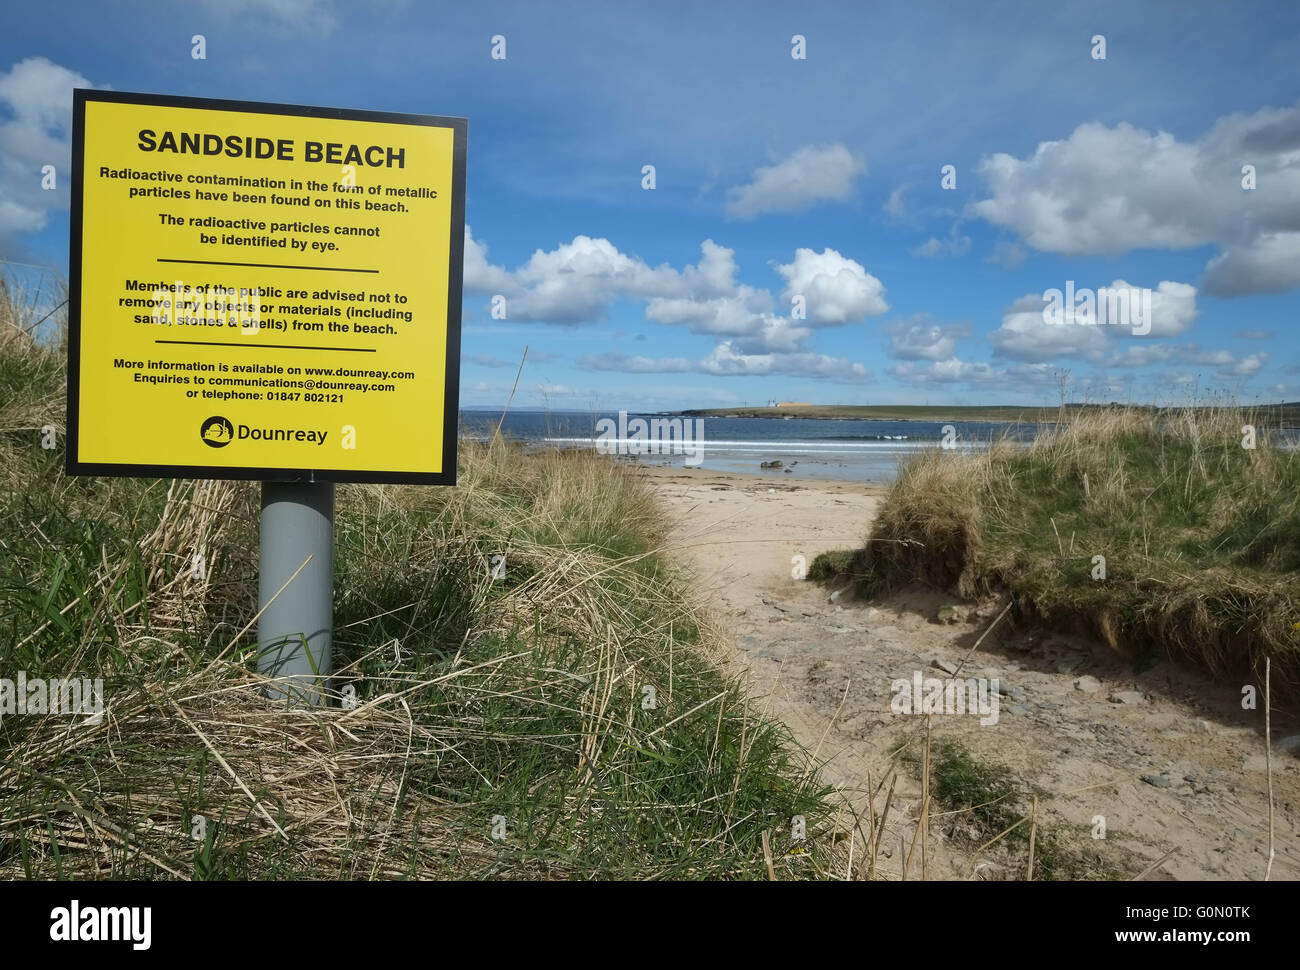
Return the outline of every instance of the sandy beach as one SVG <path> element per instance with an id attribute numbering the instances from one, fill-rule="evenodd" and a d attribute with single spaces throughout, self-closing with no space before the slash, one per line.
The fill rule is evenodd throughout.
<path id="1" fill-rule="evenodd" d="M 749 680 L 760 707 L 786 723 L 857 812 L 882 812 L 890 778 L 895 791 L 876 867 L 878 877 L 900 879 L 923 806 L 920 781 L 891 754 L 912 731 L 924 731 L 924 718 L 893 713 L 891 684 L 902 678 L 944 676 L 966 658 L 961 677 L 997 678 L 1002 689 L 996 724 L 961 715 L 933 717 L 933 740 L 955 739 L 979 756 L 1009 765 L 1024 782 L 1041 790 L 1040 823 L 1071 831 L 1104 860 L 1146 872 L 1145 879 L 1263 879 L 1267 862 L 1269 813 L 1262 711 L 1241 711 L 1239 685 L 1216 684 L 1164 660 L 1138 673 L 1105 645 L 1087 638 L 994 622 L 1004 603 L 963 604 L 941 591 L 914 587 L 877 604 L 829 599 L 825 586 L 794 578 L 801 555 L 809 566 L 818 552 L 860 546 L 886 490 L 879 486 L 805 479 L 792 475 L 750 475 L 642 466 L 644 474 L 676 523 L 667 548 L 691 570 L 733 648 L 729 661 Z M 1272 879 L 1300 878 L 1300 849 L 1297 844 L 1300 773 L 1294 724 L 1280 723 L 1275 711 L 1273 753 L 1275 856 Z M 932 808 L 924 868 L 927 879 L 1017 878 L 995 846 L 973 860 L 955 820 Z M 916 849 L 905 878 L 922 878 L 921 849 Z M 937 622 L 938 608 L 957 605 L 956 623 Z M 977 650 L 970 649 L 994 625 Z"/>

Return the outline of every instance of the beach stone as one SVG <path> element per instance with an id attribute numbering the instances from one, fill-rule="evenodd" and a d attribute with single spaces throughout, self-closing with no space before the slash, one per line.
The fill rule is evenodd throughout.
<path id="1" fill-rule="evenodd" d="M 1147 774 L 1141 776 L 1141 780 L 1146 783 L 1158 788 L 1169 788 L 1172 782 L 1166 774 Z"/>
<path id="2" fill-rule="evenodd" d="M 1282 738 L 1273 742 L 1273 747 L 1280 751 L 1293 752 L 1300 750 L 1300 733 Z"/>
<path id="3" fill-rule="evenodd" d="M 1007 712 L 1015 716 L 1023 716 L 1028 714 L 1030 710 L 1026 705 L 1017 703 L 1012 705 L 1007 708 Z"/>
<path id="4" fill-rule="evenodd" d="M 1090 693 L 1096 692 L 1101 689 L 1101 684 L 1097 679 L 1089 675 L 1085 675 L 1074 681 L 1074 689 L 1080 691 Z"/>
<path id="5" fill-rule="evenodd" d="M 938 669 L 950 675 L 955 675 L 958 671 L 958 664 L 946 660 L 936 659 L 931 662 L 932 668 Z"/>
<path id="6" fill-rule="evenodd" d="M 1145 702 L 1145 697 L 1140 691 L 1114 691 L 1110 693 L 1108 699 L 1111 703 L 1129 705 L 1138 705 Z"/>

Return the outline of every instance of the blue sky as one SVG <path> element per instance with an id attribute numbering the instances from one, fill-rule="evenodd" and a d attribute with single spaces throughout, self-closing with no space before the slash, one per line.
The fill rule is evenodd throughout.
<path id="1" fill-rule="evenodd" d="M 72 86 L 463 116 L 469 118 L 462 406 L 503 404 L 525 346 L 530 348 L 515 405 L 633 410 L 765 403 L 770 399 L 839 403 L 1056 403 L 1065 371 L 1071 399 L 1185 403 L 1194 395 L 1226 394 L 1244 403 L 1300 399 L 1300 6 L 1280 2 L 894 3 L 604 3 L 432 4 L 394 0 L 194 0 L 170 3 L 96 1 L 31 5 L 9 12 L 0 42 L 0 257 L 67 270 L 68 190 L 40 191 L 42 164 L 66 173 Z M 1073 287 L 1150 290 L 1149 333 L 1123 319 L 1052 326 L 1041 318 L 1045 291 Z M 205 36 L 206 60 L 191 58 L 192 35 Z M 505 59 L 492 58 L 493 36 L 505 37 Z M 505 320 L 489 313 L 495 295 L 504 296 Z M 654 165 L 655 188 L 643 188 L 643 166 Z M 803 36 L 805 58 L 792 57 L 794 35 Z M 951 164 L 956 188 L 940 184 Z"/>

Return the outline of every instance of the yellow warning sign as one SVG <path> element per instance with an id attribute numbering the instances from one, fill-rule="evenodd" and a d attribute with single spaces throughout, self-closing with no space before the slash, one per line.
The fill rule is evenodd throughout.
<path id="1" fill-rule="evenodd" d="M 453 484 L 455 480 L 466 135 L 465 119 L 76 90 L 74 124 L 67 464 L 69 474 Z"/>

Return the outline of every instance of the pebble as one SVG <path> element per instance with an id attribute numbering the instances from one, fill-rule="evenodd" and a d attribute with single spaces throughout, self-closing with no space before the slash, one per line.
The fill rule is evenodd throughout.
<path id="1" fill-rule="evenodd" d="M 1025 704 L 1016 703 L 1007 708 L 1008 713 L 1017 716 L 1023 716 L 1028 714 L 1030 710 Z"/>
<path id="2" fill-rule="evenodd" d="M 931 662 L 931 667 L 942 671 L 950 675 L 955 675 L 958 671 L 958 665 L 953 662 L 945 660 L 936 659 Z"/>
<path id="3" fill-rule="evenodd" d="M 1141 780 L 1146 783 L 1158 788 L 1169 788 L 1172 782 L 1166 774 L 1147 774 L 1141 776 Z"/>
<path id="4" fill-rule="evenodd" d="M 1130 705 L 1138 705 L 1144 703 L 1145 699 L 1144 695 L 1138 691 L 1115 691 L 1110 693 L 1108 700 L 1112 703 Z"/>

